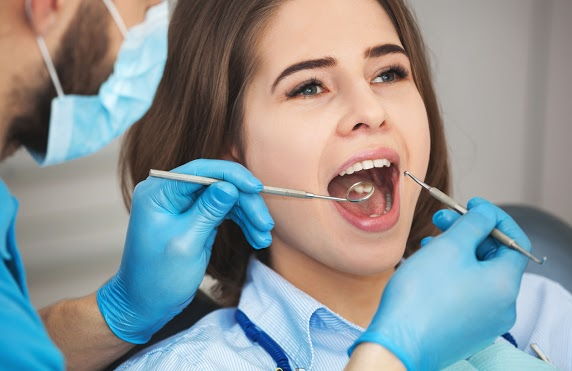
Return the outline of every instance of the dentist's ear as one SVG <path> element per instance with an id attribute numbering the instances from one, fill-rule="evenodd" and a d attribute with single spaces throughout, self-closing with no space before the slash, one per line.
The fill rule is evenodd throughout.
<path id="1" fill-rule="evenodd" d="M 64 4 L 66 0 L 25 0 L 25 12 L 30 25 L 36 35 L 45 35 L 55 23 L 56 15 Z"/>

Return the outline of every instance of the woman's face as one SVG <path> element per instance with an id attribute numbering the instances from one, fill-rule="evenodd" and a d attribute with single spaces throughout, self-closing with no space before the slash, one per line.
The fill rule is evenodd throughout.
<path id="1" fill-rule="evenodd" d="M 428 121 L 424 104 L 413 80 L 409 59 L 387 14 L 375 0 L 290 0 L 281 5 L 260 38 L 256 57 L 261 62 L 245 94 L 245 164 L 265 185 L 297 189 L 317 194 L 344 196 L 349 186 L 362 179 L 375 184 L 375 193 L 369 201 L 357 204 L 320 200 L 297 199 L 268 195 L 264 196 L 275 222 L 272 247 L 273 261 L 287 256 L 291 264 L 315 263 L 345 273 L 367 275 L 388 271 L 394 267 L 403 254 L 420 188 L 413 181 L 404 179 L 403 172 L 407 170 L 423 180 L 428 165 L 430 142 Z"/>

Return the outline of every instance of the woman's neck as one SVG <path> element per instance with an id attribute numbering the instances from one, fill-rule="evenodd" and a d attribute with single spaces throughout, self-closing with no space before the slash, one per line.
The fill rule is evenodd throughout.
<path id="1" fill-rule="evenodd" d="M 394 268 L 374 276 L 361 276 L 339 271 L 323 264 L 295 249 L 284 247 L 272 246 L 270 253 L 270 263 L 272 268 L 292 284 L 347 320 L 364 328 L 368 326 L 379 305 L 384 288 L 394 272 Z"/>

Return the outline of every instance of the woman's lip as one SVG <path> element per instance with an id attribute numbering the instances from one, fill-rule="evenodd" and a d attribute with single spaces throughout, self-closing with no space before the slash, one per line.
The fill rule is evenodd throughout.
<path id="1" fill-rule="evenodd" d="M 394 149 L 387 147 L 381 147 L 376 149 L 363 151 L 355 154 L 349 159 L 345 161 L 342 165 L 338 167 L 335 174 L 330 178 L 330 181 L 344 171 L 350 166 L 358 162 L 369 160 L 373 160 L 383 158 L 387 159 L 391 162 L 392 166 L 396 166 L 399 171 L 399 167 L 400 159 L 399 154 Z"/>

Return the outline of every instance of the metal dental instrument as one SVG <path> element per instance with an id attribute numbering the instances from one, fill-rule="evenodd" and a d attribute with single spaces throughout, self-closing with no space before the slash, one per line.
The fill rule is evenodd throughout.
<path id="1" fill-rule="evenodd" d="M 533 343 L 531 343 L 530 346 L 536 354 L 537 354 L 538 358 L 552 366 L 553 366 L 552 364 L 548 358 L 544 353 L 538 346 L 537 344 Z"/>
<path id="2" fill-rule="evenodd" d="M 463 206 L 439 190 L 426 184 L 407 171 L 403 173 L 411 178 L 429 192 L 429 194 L 455 211 L 462 215 L 468 212 L 467 208 Z M 535 262 L 539 264 L 543 264 L 547 258 L 545 257 L 541 260 L 531 254 L 520 246 L 511 238 L 496 228 L 491 232 L 491 236 L 493 237 L 503 244 L 512 249 L 516 250 Z"/>
<path id="3" fill-rule="evenodd" d="M 274 187 L 267 186 L 263 186 L 262 193 L 299 198 L 313 198 L 344 202 L 348 201 L 354 203 L 362 202 L 368 200 L 373 195 L 375 188 L 370 182 L 365 181 L 361 181 L 352 185 L 348 190 L 345 198 L 313 194 L 305 191 Z M 149 173 L 150 176 L 194 183 L 204 185 L 209 185 L 221 181 L 220 179 L 211 178 L 177 173 L 166 171 L 151 169 Z M 355 191 L 358 186 L 370 185 L 371 189 L 365 196 L 354 198 L 350 197 L 351 193 Z"/>

